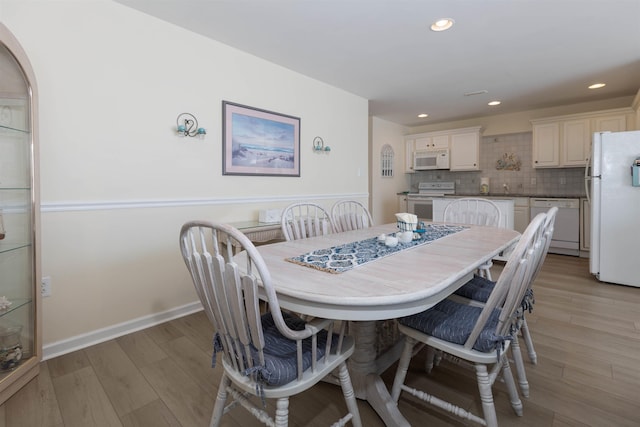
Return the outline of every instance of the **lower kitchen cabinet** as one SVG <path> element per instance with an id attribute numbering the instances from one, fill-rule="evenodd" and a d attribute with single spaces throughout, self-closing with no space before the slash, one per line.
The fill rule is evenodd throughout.
<path id="1" fill-rule="evenodd" d="M 401 213 L 408 212 L 408 206 L 407 195 L 403 193 L 402 194 L 398 194 L 397 198 L 398 202 L 398 208 L 397 212 Z"/>
<path id="2" fill-rule="evenodd" d="M 505 228 L 514 229 L 514 199 L 498 199 L 496 200 L 491 200 L 499 207 L 501 214 L 501 221 L 500 226 Z M 456 199 L 452 197 L 447 197 L 443 198 L 437 198 L 433 199 L 433 222 L 442 222 L 444 219 L 444 210 L 448 204 Z"/>
<path id="3" fill-rule="evenodd" d="M 513 200 L 513 227 L 511 227 L 522 234 L 530 222 L 530 210 L 529 197 L 505 196 L 482 196 L 495 202 L 507 200 Z"/>
<path id="4" fill-rule="evenodd" d="M 522 234 L 524 232 L 530 221 L 530 214 L 529 197 L 517 197 L 513 199 L 514 201 L 514 229 Z"/>

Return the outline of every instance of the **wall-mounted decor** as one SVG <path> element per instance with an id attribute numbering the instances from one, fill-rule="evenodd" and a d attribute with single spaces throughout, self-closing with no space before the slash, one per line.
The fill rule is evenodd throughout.
<path id="1" fill-rule="evenodd" d="M 394 150 L 389 144 L 385 144 L 381 149 L 381 177 L 394 177 Z"/>
<path id="2" fill-rule="evenodd" d="M 319 136 L 318 136 L 314 138 L 313 143 L 313 151 L 316 153 L 323 153 L 328 154 L 331 150 L 331 148 L 327 145 L 325 145 L 324 140 Z"/>
<path id="3" fill-rule="evenodd" d="M 501 159 L 496 160 L 496 170 L 510 170 L 519 171 L 521 167 L 521 162 L 517 154 L 513 153 L 504 153 Z"/>
<path id="4" fill-rule="evenodd" d="M 260 175 L 300 177 L 300 118 L 224 101 L 222 107 L 223 119 L 223 175 Z"/>
<path id="5" fill-rule="evenodd" d="M 177 118 L 176 131 L 177 135 L 183 137 L 197 137 L 203 140 L 207 131 L 203 128 L 198 126 L 198 122 L 194 115 L 187 113 L 181 113 Z"/>

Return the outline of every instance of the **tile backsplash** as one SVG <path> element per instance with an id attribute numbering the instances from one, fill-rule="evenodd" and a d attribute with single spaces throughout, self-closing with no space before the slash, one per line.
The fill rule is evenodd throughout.
<path id="1" fill-rule="evenodd" d="M 480 143 L 480 171 L 460 172 L 452 172 L 447 170 L 425 171 L 414 173 L 411 177 L 411 191 L 417 191 L 418 182 L 429 181 L 456 181 L 456 193 L 463 194 L 479 194 L 481 177 L 488 177 L 490 181 L 489 195 L 502 195 L 506 194 L 519 195 L 570 197 L 584 197 L 585 193 L 584 182 L 584 168 L 568 168 L 536 169 L 532 168 L 532 132 L 519 133 L 482 137 Z"/>

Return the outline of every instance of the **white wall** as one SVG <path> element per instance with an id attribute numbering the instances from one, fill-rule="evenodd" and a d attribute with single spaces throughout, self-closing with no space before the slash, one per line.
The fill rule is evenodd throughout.
<path id="1" fill-rule="evenodd" d="M 403 135 L 407 132 L 405 127 L 373 116 L 370 120 L 370 136 L 371 142 L 370 146 L 371 166 L 370 172 L 371 176 L 371 208 L 374 224 L 382 224 L 396 221 L 394 214 L 398 212 L 396 193 L 408 190 L 410 183 L 410 175 L 404 173 L 404 140 Z M 394 177 L 382 177 L 380 172 L 381 160 L 381 149 L 386 143 L 394 149 Z"/>
<path id="2" fill-rule="evenodd" d="M 20 41 L 32 62 L 40 92 L 40 130 L 43 275 L 52 276 L 52 296 L 43 300 L 45 355 L 65 351 L 102 333 L 105 337 L 137 320 L 153 321 L 165 314 L 193 308 L 197 300 L 178 250 L 178 231 L 184 221 L 199 218 L 227 221 L 256 219 L 259 208 L 284 206 L 294 200 L 311 199 L 327 206 L 344 196 L 368 201 L 368 101 L 107 0 L 0 0 L 1 19 Z M 301 118 L 301 178 L 223 176 L 221 169 L 221 103 L 223 99 Z M 173 131 L 177 114 L 190 111 L 209 132 L 205 140 L 176 138 Z M 312 153 L 312 139 L 319 134 L 333 150 L 327 156 Z"/>

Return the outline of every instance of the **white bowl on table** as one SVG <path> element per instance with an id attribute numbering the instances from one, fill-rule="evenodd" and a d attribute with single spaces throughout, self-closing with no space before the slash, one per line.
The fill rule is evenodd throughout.
<path id="1" fill-rule="evenodd" d="M 400 232 L 396 233 L 396 237 L 397 237 L 399 242 L 402 243 L 408 243 L 412 241 L 413 239 L 413 231 L 403 231 L 405 232 Z"/>
<path id="2" fill-rule="evenodd" d="M 398 238 L 393 236 L 387 236 L 384 243 L 388 247 L 393 247 L 397 246 L 398 242 Z"/>

